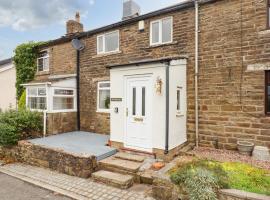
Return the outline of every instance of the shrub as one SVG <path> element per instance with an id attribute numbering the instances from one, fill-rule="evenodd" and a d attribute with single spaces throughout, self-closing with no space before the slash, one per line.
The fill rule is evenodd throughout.
<path id="1" fill-rule="evenodd" d="M 19 136 L 16 131 L 16 128 L 8 124 L 6 124 L 0 123 L 0 146 L 5 146 L 12 145 L 16 144 L 19 138 Z"/>
<path id="2" fill-rule="evenodd" d="M 24 90 L 19 100 L 18 105 L 18 109 L 21 110 L 25 110 L 26 108 L 26 90 Z"/>
<path id="3" fill-rule="evenodd" d="M 36 137 L 41 132 L 43 127 L 42 120 L 42 116 L 40 113 L 36 112 L 32 112 L 28 110 L 22 110 L 18 111 L 12 110 L 11 110 L 1 113 L 0 114 L 0 124 L 5 127 L 9 127 L 6 129 L 10 130 L 15 131 L 15 132 L 18 136 L 17 138 L 16 136 L 17 142 L 19 140 L 31 138 Z M 5 131 L 2 131 L 4 132 L 0 134 L 9 134 Z M 9 145 L 9 143 L 6 144 Z"/>
<path id="4" fill-rule="evenodd" d="M 228 178 L 226 173 L 222 167 L 219 163 L 209 161 L 201 160 L 196 160 L 189 163 L 183 165 L 171 174 L 171 180 L 176 184 L 183 188 L 181 189 L 188 193 L 190 199 L 193 200 L 199 199 L 202 200 L 216 200 L 217 196 L 216 194 L 218 189 L 222 188 L 226 188 L 228 185 Z"/>

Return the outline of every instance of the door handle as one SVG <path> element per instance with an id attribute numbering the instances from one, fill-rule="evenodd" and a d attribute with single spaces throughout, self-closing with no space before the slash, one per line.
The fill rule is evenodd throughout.
<path id="1" fill-rule="evenodd" d="M 128 117 L 128 108 L 126 108 L 126 117 Z"/>

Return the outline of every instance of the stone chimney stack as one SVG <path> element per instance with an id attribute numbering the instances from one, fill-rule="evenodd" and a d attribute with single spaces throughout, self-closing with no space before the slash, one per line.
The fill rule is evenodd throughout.
<path id="1" fill-rule="evenodd" d="M 83 32 L 83 24 L 80 23 L 80 14 L 78 11 L 75 16 L 75 20 L 68 20 L 66 24 L 66 31 L 67 31 L 66 35 L 69 35 L 77 33 Z"/>

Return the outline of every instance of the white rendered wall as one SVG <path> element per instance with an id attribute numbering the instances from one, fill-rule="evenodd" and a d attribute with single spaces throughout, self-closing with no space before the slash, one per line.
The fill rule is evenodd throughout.
<path id="1" fill-rule="evenodd" d="M 187 84 L 186 75 L 186 60 L 180 60 L 176 61 L 172 61 L 170 67 L 170 96 L 169 94 L 170 100 L 169 125 L 169 150 L 170 150 L 180 145 L 187 141 L 186 127 L 187 115 L 187 99 L 186 82 Z M 177 89 L 180 89 L 180 103 L 181 113 L 177 113 Z"/>
<path id="2" fill-rule="evenodd" d="M 111 140 L 117 142 L 125 142 L 126 113 L 125 112 L 126 107 L 125 98 L 125 77 L 135 75 L 151 74 L 152 78 L 153 101 L 152 102 L 152 148 L 165 149 L 165 134 L 166 112 L 166 96 L 165 92 L 166 84 L 166 69 L 165 64 L 158 63 L 160 64 L 150 64 L 143 66 L 134 66 L 111 69 L 110 73 L 111 89 L 111 98 L 122 98 L 122 101 L 111 101 Z M 186 60 L 181 60 L 177 62 L 175 60 L 170 67 L 170 104 L 175 106 L 171 106 L 170 123 L 170 127 L 169 150 L 181 144 L 186 141 L 186 112 L 182 113 L 185 115 L 177 119 L 175 113 L 176 105 L 176 94 L 174 95 L 176 85 L 181 85 L 186 88 Z M 162 82 L 162 93 L 157 95 L 155 86 L 157 78 L 161 78 Z M 118 113 L 113 112 L 116 107 L 119 109 Z M 186 99 L 182 104 L 186 105 Z M 185 94 L 182 98 L 186 98 Z"/>
<path id="3" fill-rule="evenodd" d="M 0 75 L 0 109 L 3 110 L 9 109 L 10 107 L 14 109 L 16 108 L 16 90 L 15 86 L 16 80 L 16 70 L 13 64 L 7 64 L 6 66 L 2 67 L 1 66 Z"/>

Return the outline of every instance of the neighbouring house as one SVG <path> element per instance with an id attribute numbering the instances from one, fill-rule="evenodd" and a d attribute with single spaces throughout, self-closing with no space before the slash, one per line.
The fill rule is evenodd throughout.
<path id="1" fill-rule="evenodd" d="M 17 105 L 16 94 L 16 89 L 15 85 L 16 81 L 16 69 L 13 63 L 12 58 L 8 58 L 10 59 L 1 60 L 0 63 L 0 82 L 1 88 L 0 86 L 0 91 L 2 95 L 0 97 L 0 110 L 4 111 L 12 108 L 15 109 Z"/>
<path id="2" fill-rule="evenodd" d="M 236 149 L 237 140 L 250 140 L 259 145 L 270 146 L 270 89 L 270 61 L 269 54 L 270 46 L 269 15 L 270 3 L 265 1 L 249 0 L 242 1 L 236 0 L 203 0 L 199 1 L 189 1 L 146 14 L 140 15 L 139 6 L 132 1 L 125 1 L 123 21 L 96 29 L 84 32 L 78 19 L 67 24 L 67 36 L 51 41 L 40 47 L 40 55 L 36 79 L 33 83 L 27 84 L 27 92 L 28 106 L 33 109 L 47 110 L 53 117 L 48 120 L 48 127 L 53 126 L 54 134 L 76 128 L 76 86 L 75 82 L 76 70 L 76 58 L 79 58 L 79 102 L 80 130 L 104 134 L 109 134 L 112 146 L 154 153 L 159 157 L 172 157 L 177 154 L 179 149 L 188 142 L 198 141 L 199 145 L 229 149 Z M 77 54 L 70 44 L 73 39 L 78 39 L 86 47 Z"/>

